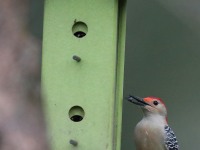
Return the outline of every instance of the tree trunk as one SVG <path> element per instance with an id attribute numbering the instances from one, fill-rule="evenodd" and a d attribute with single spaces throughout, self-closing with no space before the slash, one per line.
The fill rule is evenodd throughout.
<path id="1" fill-rule="evenodd" d="M 42 103 L 40 93 L 40 81 L 41 51 L 41 45 L 27 30 L 29 4 L 29 0 L 0 0 L 0 150 L 49 150 L 46 138 L 44 115 L 43 116 Z"/>

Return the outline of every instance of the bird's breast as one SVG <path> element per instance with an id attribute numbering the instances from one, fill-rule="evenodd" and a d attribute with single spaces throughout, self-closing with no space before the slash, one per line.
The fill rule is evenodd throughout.
<path id="1" fill-rule="evenodd" d="M 138 123 L 135 129 L 134 136 L 136 147 L 137 150 L 165 150 L 164 141 L 164 126 L 162 129 L 162 126 L 158 124 L 151 123 L 151 124 L 147 122 L 142 122 L 142 121 Z"/>

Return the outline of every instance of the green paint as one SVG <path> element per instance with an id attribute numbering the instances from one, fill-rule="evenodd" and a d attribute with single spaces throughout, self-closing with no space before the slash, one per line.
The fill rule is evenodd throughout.
<path id="1" fill-rule="evenodd" d="M 89 150 L 102 150 L 107 149 L 109 150 L 120 149 L 122 99 L 124 52 L 125 30 L 125 4 L 122 9 L 118 9 L 118 1 L 114 0 L 95 0 L 97 1 L 87 0 L 83 1 L 79 0 L 75 1 L 65 0 L 46 0 L 45 5 L 43 51 L 42 78 L 43 90 L 45 95 L 46 117 L 49 133 L 49 139 L 53 150 L 68 150 L 72 149 Z M 74 106 L 78 106 L 82 107 L 84 111 L 83 120 L 79 122 L 73 122 L 69 116 L 69 110 Z M 86 32 L 86 36 L 80 38 L 75 37 L 73 32 L 80 29 Z M 79 21 L 84 22 L 87 27 L 83 26 L 74 27 L 73 31 L 73 25 Z M 80 115 L 83 111 L 78 107 L 71 113 Z M 70 139 L 78 141 L 78 146 L 75 147 L 69 143 Z M 82 60 L 78 62 L 71 58 L 75 55 L 79 56 Z"/>

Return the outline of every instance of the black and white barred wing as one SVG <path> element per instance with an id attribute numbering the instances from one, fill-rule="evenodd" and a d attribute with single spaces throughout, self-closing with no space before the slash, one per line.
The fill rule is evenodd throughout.
<path id="1" fill-rule="evenodd" d="M 175 135 L 173 131 L 169 126 L 165 126 L 165 143 L 167 150 L 179 150 L 179 147 L 178 142 Z"/>

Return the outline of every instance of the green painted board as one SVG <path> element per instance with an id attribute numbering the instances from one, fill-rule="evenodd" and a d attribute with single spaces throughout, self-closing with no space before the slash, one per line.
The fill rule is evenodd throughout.
<path id="1" fill-rule="evenodd" d="M 124 51 L 125 31 L 125 1 L 109 0 L 78 0 L 74 1 L 68 0 L 45 0 L 44 30 L 43 39 L 42 64 L 42 83 L 45 100 L 45 110 L 46 118 L 49 134 L 48 136 L 53 150 L 68 150 L 72 149 L 83 150 L 106 150 L 120 149 L 120 142 L 122 103 Z M 82 59 L 79 63 L 73 59 L 75 55 Z M 78 145 L 69 144 L 70 140 L 78 141 Z"/>

